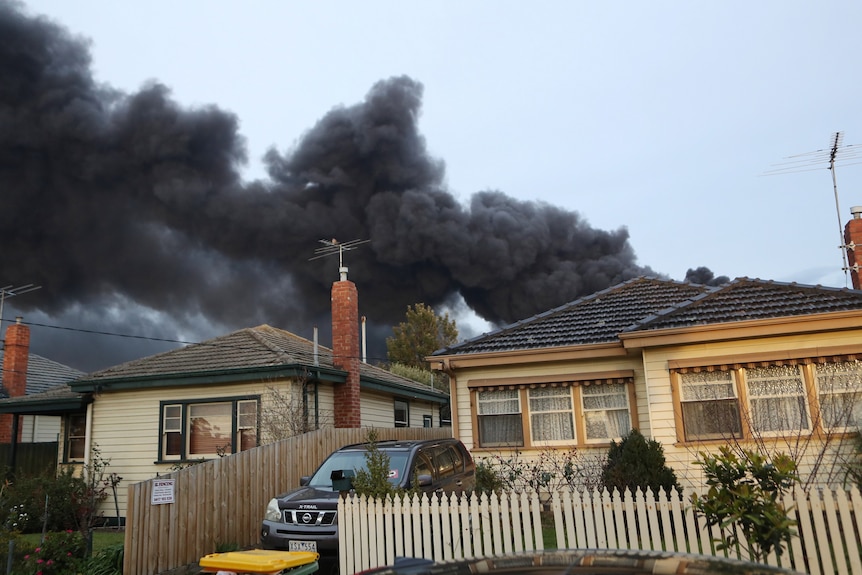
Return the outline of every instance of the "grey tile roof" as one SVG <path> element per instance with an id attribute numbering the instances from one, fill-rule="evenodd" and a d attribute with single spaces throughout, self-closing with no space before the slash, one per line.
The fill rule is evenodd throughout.
<path id="1" fill-rule="evenodd" d="M 314 367 L 314 342 L 287 331 L 264 325 L 243 329 L 199 343 L 191 344 L 181 348 L 135 360 L 92 373 L 78 380 L 80 382 L 99 382 L 148 377 L 178 377 L 292 365 Z M 448 395 L 418 382 L 399 376 L 379 367 L 364 363 L 360 365 L 360 380 L 372 380 L 407 390 L 420 391 L 444 398 Z M 321 368 L 337 370 L 333 362 L 332 349 L 318 345 L 318 364 Z"/>
<path id="2" fill-rule="evenodd" d="M 436 352 L 437 355 L 514 351 L 611 342 L 617 340 L 617 336 L 628 327 L 644 318 L 680 302 L 709 292 L 712 288 L 706 286 L 646 277 L 640 277 L 621 283 L 546 312 L 507 326 L 499 330 Z"/>
<path id="3" fill-rule="evenodd" d="M 64 384 L 83 376 L 84 372 L 59 363 L 35 354 L 29 354 L 28 361 L 26 392 L 29 395 L 43 392 L 59 384 Z M 0 398 L 5 398 L 9 395 L 0 383 Z M 0 366 L 3 366 L 4 352 L 0 349 Z"/>
<path id="4" fill-rule="evenodd" d="M 720 289 L 706 293 L 688 302 L 684 302 L 645 319 L 631 330 L 651 330 L 752 320 L 799 316 L 854 310 L 862 310 L 862 291 L 843 288 L 823 287 L 746 278 L 737 278 Z"/>
<path id="5" fill-rule="evenodd" d="M 448 355 L 527 350 L 615 342 L 621 333 L 813 314 L 862 309 L 862 291 L 743 278 L 738 278 L 722 286 L 712 287 L 653 278 L 641 277 L 617 285 L 463 343 L 438 351 L 433 355 Z"/>

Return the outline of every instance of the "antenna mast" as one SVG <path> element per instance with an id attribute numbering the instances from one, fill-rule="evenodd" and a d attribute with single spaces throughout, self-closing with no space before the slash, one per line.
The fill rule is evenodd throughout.
<path id="1" fill-rule="evenodd" d="M 317 241 L 324 245 L 314 250 L 315 255 L 308 260 L 310 261 L 333 255 L 337 252 L 339 260 L 339 273 L 342 280 L 347 280 L 347 269 L 343 264 L 343 252 L 355 249 L 362 244 L 368 243 L 371 240 L 361 240 L 357 239 L 342 243 L 333 238 L 329 240 L 322 239 Z"/>
<path id="2" fill-rule="evenodd" d="M 10 285 L 0 288 L 0 325 L 2 325 L 3 317 L 3 310 L 5 299 L 40 289 L 42 286 L 34 286 L 34 284 L 27 284 L 23 286 L 15 287 Z"/>
<path id="3" fill-rule="evenodd" d="M 773 175 L 794 173 L 821 169 L 826 162 L 832 178 L 840 242 L 838 247 L 841 251 L 846 285 L 848 277 L 848 263 L 841 220 L 841 216 L 836 174 L 836 162 L 840 160 L 849 160 L 845 165 L 852 165 L 862 163 L 862 146 L 856 145 L 843 145 L 843 131 L 832 134 L 829 148 L 787 157 L 788 161 L 777 164 L 775 168 L 764 173 L 764 175 Z"/>

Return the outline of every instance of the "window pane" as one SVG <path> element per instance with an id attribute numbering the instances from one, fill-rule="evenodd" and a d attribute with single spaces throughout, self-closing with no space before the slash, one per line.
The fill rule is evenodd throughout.
<path id="1" fill-rule="evenodd" d="M 237 420 L 237 425 L 238 429 L 252 429 L 257 427 L 257 400 L 245 400 L 238 402 L 237 411 L 238 409 Z"/>
<path id="2" fill-rule="evenodd" d="M 815 369 L 815 374 L 819 393 L 821 412 L 824 427 L 831 428 L 849 428 L 854 430 L 862 426 L 862 362 L 856 361 L 834 363 L 818 364 Z"/>
<path id="3" fill-rule="evenodd" d="M 394 400 L 394 419 L 395 427 L 409 427 L 408 416 L 408 403 L 400 400 Z"/>
<path id="4" fill-rule="evenodd" d="M 767 432 L 805 430 L 809 428 L 803 380 L 799 366 L 773 366 L 762 368 L 754 368 L 746 370 L 746 378 L 750 399 L 753 426 L 756 431 Z"/>
<path id="5" fill-rule="evenodd" d="M 523 446 L 523 432 L 520 413 L 515 415 L 479 416 L 479 437 L 481 446 Z"/>
<path id="6" fill-rule="evenodd" d="M 736 397 L 733 372 L 728 371 L 702 371 L 681 374 L 681 407 L 685 440 L 715 439 L 741 437 L 741 421 L 739 403 Z"/>
<path id="7" fill-rule="evenodd" d="M 479 441 L 481 446 L 523 446 L 523 432 L 520 403 L 520 391 L 516 390 L 499 390 L 481 391 L 477 393 L 478 404 L 477 408 L 479 424 Z"/>
<path id="8" fill-rule="evenodd" d="M 182 455 L 182 434 L 178 432 L 167 432 L 165 436 L 164 455 L 177 456 Z"/>
<path id="9" fill-rule="evenodd" d="M 628 405 L 628 390 L 626 384 L 602 384 L 582 387 L 581 394 L 587 440 L 609 440 L 625 436 L 631 429 L 631 423 Z"/>
<path id="10" fill-rule="evenodd" d="M 210 404 L 193 404 L 189 406 L 189 455 L 215 455 L 220 452 L 231 453 L 232 403 L 212 403 Z"/>
<path id="11" fill-rule="evenodd" d="M 553 388 L 529 388 L 528 393 L 532 439 L 536 441 L 570 441 L 574 439 L 573 413 L 571 388 L 567 387 Z"/>
<path id="12" fill-rule="evenodd" d="M 67 460 L 84 460 L 86 453 L 86 415 L 70 415 L 66 420 L 67 428 L 67 435 L 66 456 Z"/>

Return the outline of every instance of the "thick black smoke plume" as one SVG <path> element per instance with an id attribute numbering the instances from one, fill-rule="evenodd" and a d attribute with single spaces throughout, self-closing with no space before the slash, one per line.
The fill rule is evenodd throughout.
<path id="1" fill-rule="evenodd" d="M 331 283 L 337 279 L 337 259 L 309 260 L 322 238 L 371 240 L 345 257 L 360 294 L 360 312 L 381 330 L 402 321 L 408 304 L 455 305 L 459 295 L 480 316 L 496 324 L 521 319 L 650 270 L 638 265 L 625 228 L 610 232 L 593 229 L 577 214 L 542 203 L 519 201 L 495 191 L 477 192 L 465 208 L 444 187 L 444 162 L 430 157 L 417 126 L 422 100 L 422 84 L 404 76 L 378 82 L 360 104 L 332 109 L 286 154 L 271 150 L 266 158 L 269 180 L 243 183 L 238 171 L 247 158 L 236 116 L 214 106 L 194 109 L 179 107 L 166 87 L 153 83 L 130 95 L 94 82 L 87 43 L 53 22 L 29 15 L 10 3 L 0 5 L 0 284 L 36 283 L 43 288 L 13 301 L 28 319 L 86 329 L 197 339 L 202 329 L 224 330 L 266 322 L 308 336 L 312 325 L 328 326 Z M 104 342 L 86 344 L 101 361 L 88 357 L 78 336 L 43 354 L 88 369 L 112 363 Z M 136 342 L 137 357 L 149 353 Z"/>

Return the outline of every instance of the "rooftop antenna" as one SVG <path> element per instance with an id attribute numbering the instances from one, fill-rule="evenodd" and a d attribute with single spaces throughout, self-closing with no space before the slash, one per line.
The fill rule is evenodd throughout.
<path id="1" fill-rule="evenodd" d="M 822 149 L 787 157 L 785 162 L 773 165 L 773 169 L 764 173 L 764 175 L 776 175 L 818 170 L 825 167 L 830 170 L 833 186 L 840 243 L 838 247 L 841 251 L 843 263 L 842 269 L 845 274 L 845 286 L 848 281 L 848 265 L 842 225 L 835 166 L 837 161 L 841 160 L 843 165 L 853 165 L 862 163 L 862 145 L 843 145 L 843 132 L 838 131 L 831 135 L 829 148 Z"/>
<path id="2" fill-rule="evenodd" d="M 328 240 L 324 239 L 318 240 L 324 246 L 315 249 L 315 255 L 308 260 L 311 261 L 332 255 L 337 253 L 339 258 L 339 273 L 342 281 L 347 279 L 347 269 L 343 264 L 343 252 L 355 249 L 361 245 L 369 242 L 371 240 L 361 240 L 357 239 L 346 242 L 339 242 L 334 238 Z"/>
<path id="3" fill-rule="evenodd" d="M 28 284 L 17 287 L 10 285 L 0 288 L 0 325 L 2 325 L 3 317 L 3 307 L 6 299 L 12 297 L 40 289 L 42 286 L 36 286 L 33 284 Z"/>

